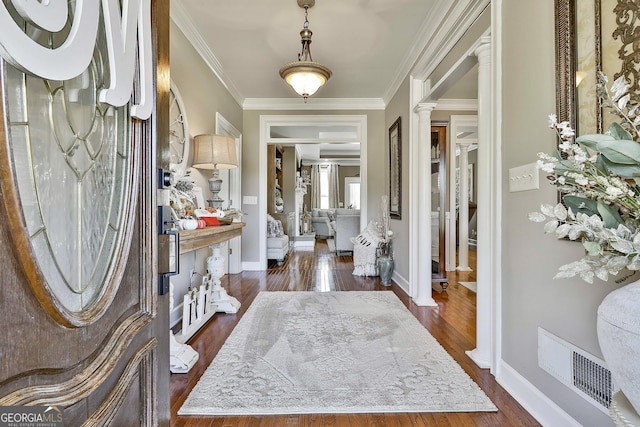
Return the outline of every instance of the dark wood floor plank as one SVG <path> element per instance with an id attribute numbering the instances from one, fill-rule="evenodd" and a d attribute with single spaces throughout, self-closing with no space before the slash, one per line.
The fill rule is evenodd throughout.
<path id="1" fill-rule="evenodd" d="M 352 276 L 353 264 L 352 257 L 347 255 L 336 256 L 329 251 L 326 241 L 318 240 L 313 251 L 309 250 L 293 252 L 281 266 L 270 262 L 268 270 L 263 272 L 248 272 L 225 276 L 222 280 L 222 285 L 228 293 L 241 301 L 242 305 L 237 314 L 216 314 L 188 343 L 200 354 L 200 359 L 188 374 L 172 374 L 170 383 L 171 405 L 171 426 L 226 427 L 286 427 L 311 426 L 316 427 L 335 426 L 364 427 L 381 426 L 385 427 L 490 426 L 540 426 L 498 383 L 488 370 L 479 369 L 464 352 L 475 348 L 475 329 L 476 294 L 458 283 L 476 281 L 475 272 L 448 272 L 449 285 L 444 291 L 434 283 L 434 298 L 438 307 L 418 307 L 395 283 L 389 288 L 381 285 L 379 278 Z M 265 291 L 388 291 L 393 291 L 410 311 L 485 392 L 498 408 L 499 412 L 477 413 L 328 414 L 304 414 L 300 415 L 212 417 L 177 416 L 177 412 L 186 398 L 259 292 Z M 474 267 L 476 260 L 475 251 L 471 250 L 469 254 L 469 264 Z"/>

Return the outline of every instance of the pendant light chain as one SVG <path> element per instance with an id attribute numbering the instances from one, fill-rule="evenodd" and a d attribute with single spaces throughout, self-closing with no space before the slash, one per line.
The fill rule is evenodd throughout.
<path id="1" fill-rule="evenodd" d="M 280 77 L 284 79 L 293 89 L 297 93 L 302 96 L 305 102 L 308 98 L 316 93 L 320 87 L 324 85 L 332 76 L 332 71 L 327 66 L 313 61 L 310 51 L 311 38 L 313 33 L 309 28 L 308 9 L 315 4 L 315 0 L 298 0 L 298 5 L 305 10 L 305 18 L 303 28 L 300 33 L 302 46 L 302 50 L 298 55 L 298 61 L 285 64 L 279 71 Z"/>
<path id="2" fill-rule="evenodd" d="M 303 25 L 303 29 L 301 33 L 302 39 L 302 52 L 298 56 L 298 61 L 313 61 L 310 51 L 311 35 L 311 31 L 309 30 L 308 11 L 309 6 L 305 5 L 304 7 L 305 13 L 305 20 Z"/>

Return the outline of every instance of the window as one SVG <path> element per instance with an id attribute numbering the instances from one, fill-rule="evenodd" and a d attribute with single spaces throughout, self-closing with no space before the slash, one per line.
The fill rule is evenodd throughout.
<path id="1" fill-rule="evenodd" d="M 320 197 L 321 201 L 320 206 L 321 209 L 329 209 L 329 168 L 325 166 L 320 166 Z"/>
<path id="2" fill-rule="evenodd" d="M 345 207 L 350 207 L 354 209 L 360 209 L 360 177 L 345 177 Z"/>

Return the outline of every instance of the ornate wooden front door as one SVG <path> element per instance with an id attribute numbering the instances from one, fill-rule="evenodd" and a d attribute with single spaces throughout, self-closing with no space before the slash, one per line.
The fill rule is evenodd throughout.
<path id="1" fill-rule="evenodd" d="M 168 157 L 166 143 L 168 135 L 168 64 L 169 0 L 54 0 L 30 2 L 7 0 L 0 4 L 0 32 L 15 31 L 14 38 L 0 38 L 0 199 L 0 414 L 35 405 L 55 414 L 59 425 L 146 425 L 168 425 L 168 304 L 158 285 L 156 212 L 157 158 Z M 116 77 L 126 76 L 127 59 L 132 61 L 128 99 L 116 100 Z M 68 78 L 63 76 L 82 56 L 87 43 L 91 43 L 85 70 Z M 38 51 L 45 47 L 41 58 L 31 56 L 41 68 L 29 66 L 28 50 Z M 144 74 L 151 68 L 152 91 L 145 89 Z M 23 50 L 10 44 L 27 34 Z M 47 64 L 49 53 L 58 59 Z M 124 24 L 113 29 L 112 22 Z"/>

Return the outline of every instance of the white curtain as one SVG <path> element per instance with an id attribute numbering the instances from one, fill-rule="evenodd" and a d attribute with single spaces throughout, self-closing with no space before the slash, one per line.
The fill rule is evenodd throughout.
<path id="1" fill-rule="evenodd" d="M 331 164 L 328 171 L 329 183 L 329 209 L 339 208 L 339 193 L 338 164 Z"/>
<path id="2" fill-rule="evenodd" d="M 311 208 L 320 208 L 321 204 L 320 171 L 319 165 L 313 164 L 311 170 Z"/>

